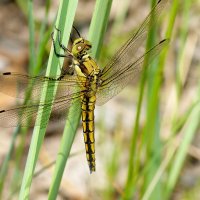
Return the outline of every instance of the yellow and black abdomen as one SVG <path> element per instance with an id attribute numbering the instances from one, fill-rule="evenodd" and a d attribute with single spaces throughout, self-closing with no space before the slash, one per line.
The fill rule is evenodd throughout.
<path id="1" fill-rule="evenodd" d="M 75 58 L 73 62 L 77 74 L 80 79 L 80 86 L 84 92 L 83 91 L 83 95 L 81 98 L 82 103 L 81 107 L 82 111 L 82 118 L 83 132 L 87 159 L 90 170 L 90 174 L 91 173 L 96 170 L 95 169 L 95 149 L 94 122 L 94 112 L 96 99 L 97 83 L 96 85 L 97 77 L 98 73 L 100 72 L 99 68 L 94 60 L 88 54 L 83 56 L 81 60 L 75 60 Z M 86 79 L 85 82 L 83 77 L 87 78 Z"/>
<path id="2" fill-rule="evenodd" d="M 82 107 L 81 105 L 82 113 L 82 119 L 83 131 L 85 146 L 86 151 L 86 155 L 88 163 L 90 169 L 90 173 L 93 173 L 91 172 L 95 171 L 95 145 L 94 126 L 94 113 L 96 97 L 95 96 L 89 97 L 84 95 L 82 98 Z"/>

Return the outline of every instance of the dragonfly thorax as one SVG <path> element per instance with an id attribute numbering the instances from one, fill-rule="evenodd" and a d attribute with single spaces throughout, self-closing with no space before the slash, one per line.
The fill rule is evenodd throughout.
<path id="1" fill-rule="evenodd" d="M 83 86 L 84 90 L 88 91 L 87 92 L 86 96 L 90 97 L 96 94 L 97 88 L 98 87 L 97 84 L 99 77 L 100 70 L 98 66 L 94 60 L 93 60 L 89 54 L 87 54 L 83 56 L 81 60 L 74 58 L 73 62 L 76 73 L 79 79 L 84 81 L 81 81 L 81 86 Z M 83 79 L 84 76 L 87 79 Z"/>

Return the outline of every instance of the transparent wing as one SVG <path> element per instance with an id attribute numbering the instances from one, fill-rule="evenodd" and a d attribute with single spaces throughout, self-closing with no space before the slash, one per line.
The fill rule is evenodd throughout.
<path id="1" fill-rule="evenodd" d="M 164 40 L 148 51 L 144 53 L 145 47 L 145 43 L 147 36 L 147 34 L 150 23 L 157 21 L 162 11 L 166 4 L 167 4 L 168 0 L 159 0 L 155 7 L 154 7 L 135 33 L 133 35 L 119 50 L 116 54 L 111 60 L 108 65 L 104 67 L 101 73 L 100 78 L 102 83 L 98 90 L 97 95 L 97 105 L 101 105 L 105 103 L 114 96 L 118 94 L 128 83 L 131 79 L 132 81 L 142 69 L 142 67 L 145 55 L 149 54 L 150 62 L 154 58 L 169 41 L 168 40 Z"/>
<path id="2" fill-rule="evenodd" d="M 159 0 L 156 6 L 154 7 L 146 18 L 135 33 L 133 35 L 118 51 L 108 64 L 103 68 L 101 78 L 104 80 L 108 79 L 113 75 L 117 73 L 121 69 L 126 67 L 125 63 L 132 63 L 138 59 L 144 52 L 143 53 L 139 52 L 143 46 L 143 51 L 144 49 L 144 45 L 146 40 L 149 27 L 150 23 L 154 23 L 158 20 L 161 13 L 166 4 L 167 4 L 168 0 Z M 141 53 L 140 54 L 140 55 L 137 54 Z"/>
<path id="3" fill-rule="evenodd" d="M 40 124 L 35 124 L 35 120 L 37 113 L 39 114 L 43 113 L 43 116 L 48 116 L 49 110 L 52 107 L 52 114 L 49 121 L 55 121 L 60 123 L 61 121 L 65 120 L 68 113 L 68 108 L 74 103 L 80 101 L 81 96 L 84 94 L 85 90 L 84 86 L 86 82 L 86 77 L 69 76 L 65 75 L 62 79 L 58 79 L 46 77 L 39 76 L 33 77 L 16 73 L 7 72 L 0 74 L 0 78 L 1 84 L 0 91 L 11 96 L 23 99 L 25 99 L 28 91 L 31 95 L 30 101 L 27 102 L 26 105 L 19 106 L 12 109 L 0 110 L 0 127 L 14 127 L 20 124 L 22 126 L 32 126 Z M 55 98 L 53 102 L 48 100 L 42 104 L 40 101 L 41 93 L 46 85 L 48 85 L 47 95 L 51 93 L 57 83 L 58 87 Z M 42 127 L 44 127 L 48 124 L 44 123 L 46 124 L 42 124 Z M 48 121 L 47 119 L 43 121 Z"/>
<path id="4" fill-rule="evenodd" d="M 66 75 L 59 80 L 56 80 L 56 78 L 45 77 L 41 76 L 37 76 L 33 77 L 12 72 L 8 72 L 4 73 L 0 73 L 0 81 L 1 83 L 0 92 L 2 92 L 13 97 L 21 99 L 25 99 L 27 93 L 29 90 L 31 94 L 31 98 L 32 102 L 39 102 L 41 95 L 40 95 L 46 85 L 48 85 L 48 90 L 47 92 L 52 94 L 52 90 L 54 90 L 54 86 L 58 84 L 58 89 L 56 95 L 56 99 L 59 99 L 60 97 L 67 96 L 71 96 L 75 89 L 78 93 L 77 88 L 79 88 L 79 92 L 81 92 L 81 88 L 76 86 L 85 85 L 83 84 L 87 81 L 85 77 L 79 77 L 78 79 L 76 75 L 72 76 Z"/>
<path id="5" fill-rule="evenodd" d="M 143 68 L 143 63 L 146 55 L 148 55 L 149 61 L 150 62 L 159 54 L 164 46 L 168 44 L 169 40 L 163 40 L 143 55 L 134 61 L 135 62 L 125 64 L 123 68 L 118 70 L 116 73 L 110 75 L 110 77 L 104 80 L 103 80 L 101 85 L 98 89 L 97 96 L 97 105 L 102 105 L 108 101 L 110 99 L 116 95 L 132 80 L 140 73 Z"/>
<path id="6" fill-rule="evenodd" d="M 46 127 L 49 117 L 49 109 L 52 108 L 52 114 L 50 117 L 50 121 L 61 122 L 62 120 L 66 120 L 66 119 L 68 112 L 68 108 L 73 104 L 77 102 L 80 102 L 80 98 L 83 93 L 77 92 L 74 93 L 70 95 L 61 97 L 53 102 L 53 103 L 50 102 L 42 104 L 29 104 L 16 107 L 12 109 L 2 110 L 0 110 L 0 126 L 3 127 L 14 127 L 19 125 L 23 126 L 27 126 L 29 127 L 41 125 L 41 128 L 42 127 Z M 36 119 L 37 114 L 43 114 L 43 119 L 44 119 L 46 115 L 47 119 L 43 121 L 47 121 L 46 123 L 40 124 L 40 122 L 35 122 L 35 117 Z"/>

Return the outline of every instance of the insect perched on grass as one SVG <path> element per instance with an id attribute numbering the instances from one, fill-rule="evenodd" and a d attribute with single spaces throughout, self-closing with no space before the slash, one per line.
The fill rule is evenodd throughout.
<path id="1" fill-rule="evenodd" d="M 32 77 L 15 73 L 8 72 L 0 74 L 1 85 L 0 90 L 5 93 L 12 95 L 15 93 L 8 90 L 8 85 L 15 85 L 19 90 L 17 97 L 23 99 L 27 90 L 31 89 L 31 102 L 13 109 L 3 110 L 0 111 L 0 125 L 5 127 L 16 126 L 19 124 L 22 126 L 27 126 L 27 119 L 41 112 L 48 112 L 49 108 L 59 113 L 62 117 L 53 117 L 52 120 L 56 120 L 58 121 L 66 117 L 66 110 L 73 104 L 78 101 L 81 101 L 82 118 L 82 122 L 87 161 L 91 172 L 95 171 L 95 148 L 94 125 L 94 113 L 95 105 L 102 105 L 120 92 L 143 69 L 143 62 L 147 54 L 150 62 L 160 53 L 162 49 L 169 41 L 165 39 L 161 41 L 153 47 L 145 52 L 146 53 L 139 54 L 138 50 L 141 45 L 143 45 L 147 37 L 148 28 L 151 22 L 157 20 L 162 10 L 166 4 L 167 0 L 160 0 L 150 13 L 136 32 L 119 50 L 109 63 L 104 68 L 100 69 L 96 62 L 92 59 L 88 53 L 88 51 L 93 46 L 90 42 L 81 37 L 78 31 L 79 38 L 75 39 L 72 46 L 72 50 L 70 52 L 61 42 L 61 33 L 58 28 L 58 41 L 60 48 L 64 49 L 64 54 L 57 53 L 55 42 L 52 35 L 54 50 L 57 57 L 71 57 L 74 75 L 62 73 L 58 78 L 44 77 L 40 76 Z M 48 91 L 53 91 L 55 84 L 58 84 L 58 89 L 54 101 L 39 103 L 40 95 L 45 82 L 48 82 Z M 42 124 L 45 128 L 47 124 Z"/>

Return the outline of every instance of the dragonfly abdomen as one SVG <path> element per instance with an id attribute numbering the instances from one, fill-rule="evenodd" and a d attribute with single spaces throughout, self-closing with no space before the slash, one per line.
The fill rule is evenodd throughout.
<path id="1" fill-rule="evenodd" d="M 94 127 L 94 113 L 96 97 L 95 96 L 89 97 L 84 96 L 82 99 L 82 107 L 81 105 L 82 113 L 82 117 L 83 131 L 85 146 L 86 151 L 86 155 L 88 163 L 90 169 L 90 173 L 93 173 L 91 172 L 95 171 L 95 146 Z"/>

